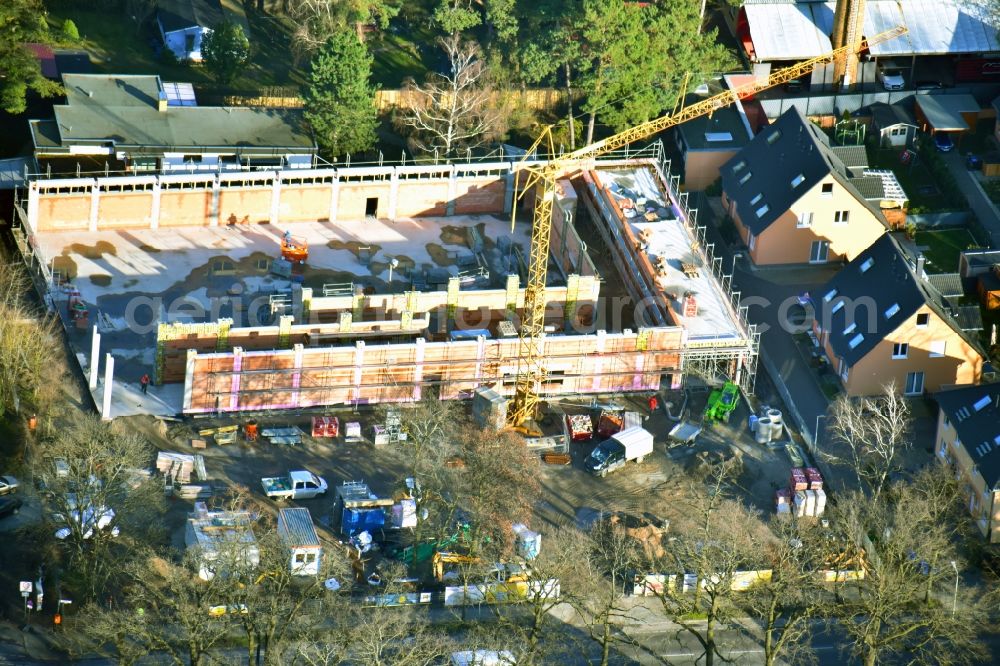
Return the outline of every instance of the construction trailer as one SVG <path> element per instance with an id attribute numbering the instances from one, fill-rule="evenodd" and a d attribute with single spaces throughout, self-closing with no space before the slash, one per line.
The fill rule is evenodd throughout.
<path id="1" fill-rule="evenodd" d="M 50 299 L 63 298 L 56 284 L 70 281 L 79 287 L 84 303 L 102 303 L 95 326 L 116 334 L 116 346 L 148 358 L 149 335 L 132 333 L 125 310 L 137 291 L 150 299 L 165 297 L 176 280 L 187 274 L 188 298 L 209 310 L 206 291 L 227 280 L 250 290 L 277 280 L 268 270 L 286 229 L 310 245 L 309 270 L 350 269 L 353 282 L 296 282 L 269 296 L 273 321 L 263 325 L 209 311 L 202 317 L 172 316 L 167 303 L 160 303 L 151 373 L 157 385 L 179 385 L 165 394 L 176 413 L 197 414 L 418 401 L 432 388 L 443 399 L 470 399 L 478 388 L 489 388 L 504 399 L 514 395 L 521 353 L 518 326 L 525 313 L 526 246 L 531 224 L 519 221 L 511 232 L 508 215 L 523 184 L 522 167 L 512 163 L 370 168 L 372 167 L 223 174 L 183 174 L 31 181 L 17 196 L 16 238 L 23 256 Z M 679 386 L 688 368 L 720 374 L 752 390 L 759 338 L 704 232 L 658 143 L 640 152 L 611 154 L 563 177 L 553 216 L 545 331 L 538 343 L 546 363 L 539 394 L 547 396 L 655 391 L 663 385 Z M 596 222 L 614 268 L 600 275 L 575 227 L 576 216 L 585 212 Z M 621 298 L 601 294 L 608 283 L 642 306 L 624 320 L 613 313 Z M 641 183 L 648 210 L 641 220 L 627 216 L 623 202 Z M 250 208 L 258 222 L 250 231 L 229 229 L 218 221 Z M 675 273 L 665 282 L 655 263 L 661 256 L 698 269 L 696 274 Z M 390 273 L 389 259 L 424 251 L 428 247 L 427 263 Z M 671 296 L 678 288 L 698 294 L 695 308 L 683 308 Z M 365 200 L 377 198 L 378 218 L 365 217 Z M 370 246 L 346 239 L 373 238 Z"/>
<path id="2" fill-rule="evenodd" d="M 288 550 L 290 559 L 289 565 L 291 572 L 295 575 L 318 575 L 321 567 L 322 547 L 309 510 L 305 508 L 281 508 L 279 512 L 277 523 L 277 532 L 283 543 Z"/>
<path id="3" fill-rule="evenodd" d="M 211 580 L 217 573 L 224 572 L 228 569 L 240 569 L 259 566 L 260 560 L 260 553 L 252 527 L 252 518 L 248 512 L 238 511 L 209 511 L 204 502 L 196 502 L 194 512 L 189 515 L 185 531 L 185 544 L 188 549 L 196 550 L 199 564 L 198 576 L 203 580 Z"/>

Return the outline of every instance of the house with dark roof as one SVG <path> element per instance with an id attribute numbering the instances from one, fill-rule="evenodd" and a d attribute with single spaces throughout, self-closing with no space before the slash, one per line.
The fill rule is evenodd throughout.
<path id="1" fill-rule="evenodd" d="M 53 106 L 54 119 L 29 120 L 36 160 L 74 160 L 86 156 L 107 161 L 118 169 L 133 171 L 207 171 L 237 169 L 243 166 L 310 167 L 317 148 L 300 110 L 253 107 L 199 107 L 190 84 L 166 83 L 154 75 L 65 74 L 63 78 L 67 104 Z"/>
<path id="2" fill-rule="evenodd" d="M 748 118 L 734 105 L 717 110 L 709 116 L 705 115 L 689 120 L 674 129 L 674 139 L 680 152 L 683 164 L 682 175 L 685 189 L 689 191 L 702 191 L 716 181 L 720 174 L 720 167 L 732 158 L 752 140 L 753 134 Z"/>
<path id="3" fill-rule="evenodd" d="M 226 16 L 219 0 L 156 0 L 156 23 L 165 47 L 171 51 L 180 60 L 202 61 L 201 46 L 203 37 L 222 21 Z"/>
<path id="4" fill-rule="evenodd" d="M 907 260 L 891 234 L 884 234 L 813 294 L 814 316 L 813 331 L 848 395 L 874 395 L 890 382 L 904 395 L 920 395 L 950 386 L 972 384 L 980 382 L 985 353 L 972 334 L 962 329 L 957 308 L 926 281 L 922 257 L 918 257 L 914 265 Z"/>
<path id="5" fill-rule="evenodd" d="M 966 505 L 980 532 L 991 543 L 1000 542 L 1000 382 L 941 391 L 935 397 L 940 407 L 935 448 L 938 460 L 954 469 L 967 499 Z"/>
<path id="6" fill-rule="evenodd" d="M 874 180 L 855 182 L 855 178 L 867 178 L 867 160 L 857 147 L 831 147 L 827 135 L 793 106 L 773 124 L 765 128 L 743 149 L 721 168 L 723 204 L 748 248 L 751 259 L 757 265 L 820 263 L 853 259 L 887 230 L 887 221 L 880 208 L 880 201 L 900 198 L 895 192 L 887 198 Z M 860 163 L 852 172 L 841 158 Z M 867 189 L 868 195 L 859 190 L 859 184 Z"/>

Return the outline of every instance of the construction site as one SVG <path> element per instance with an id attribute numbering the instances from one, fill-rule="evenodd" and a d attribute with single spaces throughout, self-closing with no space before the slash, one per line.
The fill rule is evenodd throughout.
<path id="1" fill-rule="evenodd" d="M 441 399 L 469 398 L 480 386 L 513 396 L 517 379 L 535 200 L 523 162 L 228 173 L 33 180 L 18 199 L 18 244 L 50 306 L 58 311 L 96 398 L 150 376 L 159 411 L 188 414 L 273 410 L 420 400 L 430 386 Z M 541 396 L 656 391 L 663 385 L 678 387 L 691 367 L 753 387 L 758 339 L 709 244 L 657 143 L 638 154 L 611 154 L 558 175 L 544 292 L 544 328 L 538 339 L 545 372 L 536 389 Z M 589 217 L 606 248 L 589 248 L 575 229 L 578 216 Z M 590 254 L 610 260 L 611 269 L 600 273 Z"/>

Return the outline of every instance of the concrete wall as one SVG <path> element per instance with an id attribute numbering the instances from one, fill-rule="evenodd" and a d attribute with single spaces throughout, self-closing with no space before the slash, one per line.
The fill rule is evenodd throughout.
<path id="1" fill-rule="evenodd" d="M 756 237 L 754 245 L 749 254 L 755 265 L 797 264 L 810 262 L 812 242 L 825 241 L 830 244 L 827 261 L 851 260 L 871 245 L 886 229 L 882 219 L 832 177 L 828 176 L 798 199 L 793 206 Z M 749 245 L 749 232 L 735 207 L 724 200 L 729 212 L 743 241 Z M 812 213 L 812 223 L 807 227 L 798 226 L 800 215 Z M 839 211 L 848 211 L 848 223 L 835 223 L 835 214 Z M 832 193 L 824 194 L 822 190 L 823 184 L 832 185 Z M 752 188 L 752 180 L 745 185 Z"/>
<path id="2" fill-rule="evenodd" d="M 385 219 L 462 214 L 508 214 L 514 195 L 516 164 L 503 162 L 483 164 L 291 170 L 268 172 L 204 174 L 178 174 L 88 179 L 54 179 L 33 181 L 29 186 L 25 212 L 31 232 L 97 229 L 107 230 L 180 226 L 214 226 L 248 218 L 251 223 L 275 223 L 302 221 L 359 220 L 369 215 L 373 203 L 376 218 Z"/>
<path id="3" fill-rule="evenodd" d="M 707 188 L 720 177 L 720 167 L 738 153 L 737 149 L 713 151 L 705 150 L 699 151 L 689 150 L 684 153 L 684 186 L 686 191 L 701 191 Z"/>
<path id="4" fill-rule="evenodd" d="M 481 339 L 468 341 L 380 344 L 314 348 L 299 346 L 289 350 L 247 351 L 237 348 L 230 352 L 201 354 L 194 350 L 187 351 L 183 412 L 190 413 L 290 408 L 327 405 L 420 400 L 423 386 L 432 383 L 439 384 L 441 399 L 469 398 L 477 386 L 492 386 L 504 395 L 513 395 L 519 348 L 518 339 Z M 683 331 L 678 326 L 615 334 L 600 331 L 592 335 L 548 336 L 541 343 L 548 374 L 540 393 L 548 395 L 645 391 L 658 389 L 663 375 L 679 369 Z"/>
<path id="5" fill-rule="evenodd" d="M 998 502 L 998 492 L 990 490 L 964 445 L 958 438 L 955 428 L 946 418 L 943 412 L 939 411 L 935 448 L 938 462 L 952 466 L 956 472 L 965 498 L 964 504 L 982 535 L 992 543 L 1000 542 L 1000 502 Z"/>

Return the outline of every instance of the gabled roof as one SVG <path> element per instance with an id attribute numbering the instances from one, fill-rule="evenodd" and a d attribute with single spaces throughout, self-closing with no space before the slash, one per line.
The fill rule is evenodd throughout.
<path id="1" fill-rule="evenodd" d="M 830 147 L 828 138 L 819 127 L 809 122 L 797 107 L 791 107 L 771 125 L 762 129 L 750 143 L 720 169 L 723 189 L 729 199 L 734 202 L 741 221 L 753 234 L 759 235 L 790 208 L 798 199 L 830 174 L 855 198 L 866 205 L 879 220 L 885 220 L 878 208 L 866 202 L 864 197 L 849 181 L 849 175 L 843 163 Z"/>
<path id="2" fill-rule="evenodd" d="M 978 353 L 985 355 L 978 340 L 962 328 L 962 313 L 956 305 L 943 296 L 924 279 L 918 279 L 911 264 L 891 234 L 884 234 L 815 293 L 816 312 L 824 329 L 829 332 L 829 343 L 835 355 L 852 367 L 905 321 L 925 305 Z"/>
<path id="3" fill-rule="evenodd" d="M 872 118 L 873 125 L 880 130 L 882 130 L 903 124 L 917 127 L 916 119 L 912 112 L 909 108 L 897 103 L 892 104 L 888 104 L 881 102 L 877 102 L 870 105 L 869 108 Z"/>
<path id="4" fill-rule="evenodd" d="M 213 28 L 223 20 L 224 14 L 219 0 L 157 0 L 157 15 L 159 23 L 165 33 L 194 27 Z"/>
<path id="5" fill-rule="evenodd" d="M 1000 482 L 1000 382 L 982 385 L 969 386 L 938 392 L 935 397 L 941 410 L 954 428 L 960 441 L 990 488 L 997 489 Z"/>
<path id="6" fill-rule="evenodd" d="M 829 321 L 819 321 L 829 333 L 829 343 L 835 354 L 852 366 L 910 317 L 926 302 L 912 272 L 889 234 L 884 234 L 841 270 L 815 294 L 817 317 L 826 317 L 825 312 L 830 312 Z"/>
<path id="7" fill-rule="evenodd" d="M 836 155 L 847 169 L 852 173 L 857 172 L 857 175 L 869 166 L 867 151 L 863 145 L 846 145 L 844 146 L 831 146 L 830 150 Z"/>

